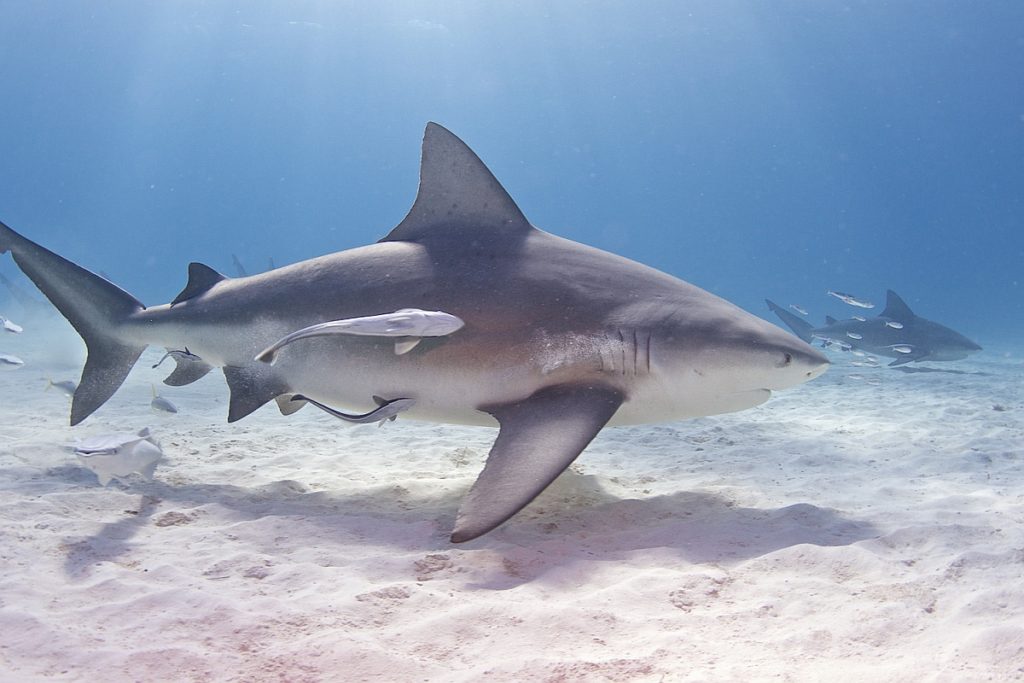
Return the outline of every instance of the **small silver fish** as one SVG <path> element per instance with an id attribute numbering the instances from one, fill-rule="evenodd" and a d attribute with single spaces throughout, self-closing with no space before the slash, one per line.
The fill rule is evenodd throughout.
<path id="1" fill-rule="evenodd" d="M 873 308 L 875 306 L 872 302 L 858 298 L 853 295 L 835 291 L 827 290 L 827 294 L 835 297 L 852 306 L 868 309 Z"/>
<path id="2" fill-rule="evenodd" d="M 846 376 L 849 377 L 847 378 L 854 380 L 864 380 L 864 376 L 860 374 L 850 374 Z"/>
<path id="3" fill-rule="evenodd" d="M 154 411 L 175 414 L 179 411 L 177 408 L 172 402 L 158 394 L 154 384 L 152 388 L 153 393 L 153 397 L 151 401 L 151 407 Z"/>
<path id="4" fill-rule="evenodd" d="M 908 354 L 913 352 L 913 347 L 909 345 L 903 344 L 898 344 L 889 346 L 892 350 L 902 354 Z"/>
<path id="5" fill-rule="evenodd" d="M 851 344 L 840 340 L 829 338 L 823 338 L 823 348 L 834 348 L 843 351 L 849 351 L 853 348 Z"/>
<path id="6" fill-rule="evenodd" d="M 851 351 L 854 356 L 862 357 L 866 356 L 865 352 L 855 349 Z"/>
<path id="7" fill-rule="evenodd" d="M 353 423 L 362 424 L 377 422 L 379 426 L 383 426 L 384 422 L 389 420 L 394 421 L 399 413 L 412 408 L 416 401 L 410 398 L 402 398 L 386 400 L 378 396 L 373 396 L 373 400 L 378 404 L 378 408 L 364 414 L 348 414 L 334 409 L 300 394 L 295 394 L 290 401 L 305 401 L 310 403 L 327 413 L 342 420 Z"/>
<path id="8" fill-rule="evenodd" d="M 0 323 L 5 331 L 16 334 L 19 334 L 23 332 L 23 328 L 12 321 L 1 316 L 0 317 Z"/>
<path id="9" fill-rule="evenodd" d="M 15 356 L 7 354 L 0 354 L 0 369 L 16 369 L 24 365 L 24 361 L 21 359 Z"/>
<path id="10" fill-rule="evenodd" d="M 847 333 L 846 333 L 848 337 L 855 340 L 859 340 L 863 339 L 863 335 L 862 335 L 858 333 L 848 331 Z"/>
<path id="11" fill-rule="evenodd" d="M 186 346 L 183 350 L 168 350 L 158 363 L 155 364 L 151 367 L 154 369 L 160 366 L 168 357 L 172 357 L 176 359 L 186 360 L 196 362 L 201 362 L 202 360 L 199 356 L 190 352 Z"/>
<path id="12" fill-rule="evenodd" d="M 809 315 L 807 310 L 800 306 L 796 304 L 790 304 L 789 307 L 798 313 L 805 316 Z"/>
<path id="13" fill-rule="evenodd" d="M 904 325 L 898 321 L 886 321 L 885 325 L 894 329 L 903 329 Z"/>
<path id="14" fill-rule="evenodd" d="M 860 322 L 866 322 L 866 318 L 862 316 L 858 315 L 853 315 L 852 318 Z"/>
<path id="15" fill-rule="evenodd" d="M 69 380 L 54 382 L 52 379 L 48 379 L 47 391 L 51 386 L 68 397 L 73 399 L 76 389 L 77 391 L 77 384 L 73 381 Z"/>

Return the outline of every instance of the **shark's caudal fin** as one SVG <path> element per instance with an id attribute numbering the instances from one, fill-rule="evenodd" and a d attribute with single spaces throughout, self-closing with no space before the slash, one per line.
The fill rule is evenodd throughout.
<path id="1" fill-rule="evenodd" d="M 119 387 L 146 346 L 123 341 L 118 336 L 119 327 L 130 315 L 145 308 L 140 302 L 119 287 L 23 237 L 0 222 L 0 253 L 11 252 L 16 263 L 74 327 L 85 341 L 88 351 L 88 358 L 72 402 L 71 425 L 77 425 L 103 404 Z"/>
<path id="2" fill-rule="evenodd" d="M 810 343 L 813 337 L 813 326 L 800 318 L 784 309 L 770 300 L 766 299 L 766 303 L 771 310 L 800 338 L 805 342 Z"/>

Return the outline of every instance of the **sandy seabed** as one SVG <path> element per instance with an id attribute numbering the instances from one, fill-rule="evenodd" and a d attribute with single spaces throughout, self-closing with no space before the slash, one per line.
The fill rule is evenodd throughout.
<path id="1" fill-rule="evenodd" d="M 80 427 L 68 428 L 68 400 L 44 380 L 77 379 L 80 368 L 27 332 L 0 337 L 0 352 L 18 354 L 27 365 L 0 374 L 0 675 L 4 681 L 701 681 L 705 680 L 968 681 L 1024 679 L 1024 361 L 1019 354 L 987 351 L 970 360 L 901 370 L 853 368 L 841 357 L 825 376 L 742 413 L 663 425 L 605 429 L 566 475 L 519 515 L 492 534 L 459 546 L 447 541 L 460 500 L 481 468 L 496 431 L 399 421 L 385 426 L 346 426 L 310 408 L 285 419 L 272 404 L 236 424 L 226 425 L 227 389 L 218 372 L 186 388 L 160 388 L 181 410 L 173 417 L 150 411 L 151 388 L 170 368 L 150 369 L 163 350 L 150 349 L 114 398 Z M 90 435 L 137 430 L 150 425 L 166 454 L 151 483 L 136 477 L 104 487 L 60 446 Z"/>

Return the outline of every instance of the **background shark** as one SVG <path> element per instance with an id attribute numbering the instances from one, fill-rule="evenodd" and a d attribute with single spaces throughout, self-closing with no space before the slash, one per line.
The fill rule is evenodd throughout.
<path id="1" fill-rule="evenodd" d="M 634 261 L 555 236 L 533 227 L 486 167 L 464 143 L 438 124 L 428 124 L 424 137 L 418 195 L 406 218 L 378 243 L 325 256 L 248 277 L 230 279 L 199 263 L 190 264 L 187 287 L 169 304 L 147 308 L 127 292 L 0 224 L 0 252 L 7 252 L 80 333 L 88 348 L 87 361 L 72 404 L 71 423 L 80 423 L 114 393 L 148 344 L 188 350 L 198 361 L 176 354 L 177 369 L 164 382 L 184 385 L 221 366 L 230 389 L 229 421 L 239 420 L 274 398 L 286 414 L 302 404 L 288 399 L 297 393 L 327 405 L 365 406 L 370 396 L 415 400 L 409 416 L 438 421 L 500 426 L 483 470 L 459 510 L 452 541 L 466 541 L 493 529 L 521 509 L 562 472 L 605 425 L 654 422 L 740 410 L 765 402 L 773 390 L 797 385 L 823 373 L 829 361 L 809 344 L 699 288 Z M 424 342 L 405 355 L 395 354 L 393 339 L 330 336 L 298 341 L 272 367 L 253 358 L 274 341 L 298 329 L 328 321 L 375 315 L 410 308 L 447 312 L 466 324 L 450 337 Z"/>
<path id="2" fill-rule="evenodd" d="M 766 298 L 767 305 L 802 339 L 810 343 L 814 338 L 835 340 L 873 354 L 895 358 L 889 365 L 896 366 L 919 361 L 948 361 L 964 359 L 971 353 L 981 350 L 979 345 L 948 327 L 915 315 L 903 300 L 893 290 L 887 290 L 886 307 L 880 315 L 861 321 L 856 319 L 838 320 L 826 316 L 826 326 L 817 328 Z"/>

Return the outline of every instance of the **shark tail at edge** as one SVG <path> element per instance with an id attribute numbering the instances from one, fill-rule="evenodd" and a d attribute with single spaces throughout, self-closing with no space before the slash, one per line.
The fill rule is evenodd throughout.
<path id="1" fill-rule="evenodd" d="M 70 425 L 77 425 L 107 401 L 121 385 L 146 346 L 119 337 L 118 333 L 131 315 L 144 309 L 143 304 L 113 283 L 34 243 L 0 222 L 0 254 L 10 252 L 20 268 L 73 326 L 85 342 L 87 349 L 87 359 L 78 387 L 73 396 Z"/>
<path id="2" fill-rule="evenodd" d="M 791 329 L 794 334 L 807 343 L 811 343 L 813 338 L 813 326 L 770 300 L 764 299 L 769 308 Z"/>

